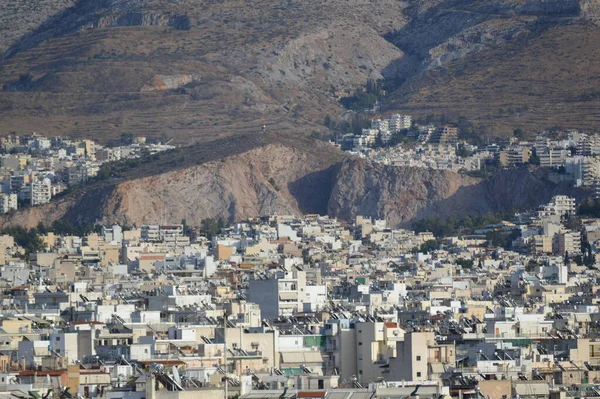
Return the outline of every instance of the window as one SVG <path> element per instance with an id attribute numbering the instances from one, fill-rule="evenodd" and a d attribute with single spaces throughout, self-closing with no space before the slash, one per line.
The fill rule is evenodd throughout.
<path id="1" fill-rule="evenodd" d="M 60 337 L 58 335 L 56 338 L 55 336 L 55 341 L 58 341 L 56 342 L 60 341 Z"/>
<path id="2" fill-rule="evenodd" d="M 324 381 L 323 379 L 319 379 L 318 382 L 318 389 L 320 390 L 324 389 Z"/>
<path id="3" fill-rule="evenodd" d="M 418 372 L 416 373 L 417 377 L 421 377 L 421 372 Z"/>
<path id="4" fill-rule="evenodd" d="M 359 342 L 358 345 L 361 346 L 362 346 L 362 342 Z"/>
<path id="5" fill-rule="evenodd" d="M 419 361 L 421 361 L 421 356 L 416 356 L 416 360 Z"/>

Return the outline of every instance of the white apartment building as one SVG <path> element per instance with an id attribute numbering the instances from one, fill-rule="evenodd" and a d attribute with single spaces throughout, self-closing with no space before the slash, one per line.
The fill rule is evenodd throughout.
<path id="1" fill-rule="evenodd" d="M 569 150 L 561 148 L 550 148 L 543 152 L 538 153 L 540 161 L 540 165 L 543 167 L 554 167 L 562 165 L 565 163 L 570 154 Z"/>
<path id="2" fill-rule="evenodd" d="M 412 126 L 412 116 L 408 115 L 393 114 L 389 121 L 389 126 L 390 130 L 397 132 L 403 129 L 410 129 Z"/>
<path id="3" fill-rule="evenodd" d="M 30 203 L 32 206 L 44 204 L 50 202 L 52 195 L 51 181 L 46 178 L 45 179 L 36 181 L 32 181 L 30 185 Z"/>
<path id="4" fill-rule="evenodd" d="M 156 242 L 160 241 L 160 227 L 157 225 L 142 225 L 141 228 L 141 240 L 143 241 L 152 242 Z"/>
<path id="5" fill-rule="evenodd" d="M 0 193 L 0 214 L 4 214 L 9 212 L 11 210 L 16 210 L 18 207 L 17 194 Z"/>
<path id="6" fill-rule="evenodd" d="M 565 167 L 568 174 L 572 175 L 575 182 L 575 186 L 588 186 L 593 184 L 596 179 L 600 177 L 600 160 L 592 157 L 576 156 L 576 157 L 567 158 Z"/>
<path id="7" fill-rule="evenodd" d="M 561 216 L 566 214 L 571 215 L 575 214 L 576 210 L 575 199 L 567 196 L 562 195 L 558 195 L 553 197 L 551 201 L 547 204 L 542 206 L 538 212 L 538 216 L 542 217 L 554 215 L 558 215 Z"/>
<path id="8" fill-rule="evenodd" d="M 298 270 L 283 272 L 279 272 L 276 278 L 253 280 L 250 281 L 248 293 L 249 301 L 258 304 L 264 318 L 276 318 L 280 316 L 291 316 L 295 313 L 303 311 L 306 300 L 306 272 Z M 318 291 L 311 294 L 315 297 L 314 300 L 318 301 L 317 297 Z"/>

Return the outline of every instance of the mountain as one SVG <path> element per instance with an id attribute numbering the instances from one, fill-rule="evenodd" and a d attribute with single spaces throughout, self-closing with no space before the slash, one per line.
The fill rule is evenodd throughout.
<path id="1" fill-rule="evenodd" d="M 0 70 L 0 131 L 37 131 L 41 133 L 91 137 L 105 141 L 127 132 L 156 137 L 166 136 L 187 143 L 260 130 L 308 133 L 325 129 L 321 123 L 326 113 L 337 114 L 342 111 L 331 91 L 357 87 L 370 78 L 382 78 L 379 72 L 403 54 L 381 36 L 403 24 L 401 3 L 390 0 L 380 1 L 376 7 L 366 0 L 298 1 L 261 0 L 250 2 L 239 0 L 212 1 L 118 0 L 80 0 L 53 6 L 39 7 L 38 13 L 29 10 L 35 2 L 28 0 L 13 1 L 3 0 L 1 5 L 22 5 L 19 9 L 4 13 L 5 23 L 15 29 L 5 29 L 1 42 L 8 43 Z M 34 22 L 24 27 L 19 23 L 22 19 L 41 21 L 43 11 L 48 17 L 34 29 Z"/>
<path id="2" fill-rule="evenodd" d="M 401 111 L 420 116 L 431 114 L 468 117 L 485 133 L 510 133 L 515 126 L 531 131 L 554 126 L 595 130 L 597 119 L 596 71 L 599 0 L 383 0 L 375 2 L 364 0 L 259 0 L 250 2 L 241 0 L 0 0 L 0 51 L 4 53 L 0 66 L 0 131 L 90 137 L 105 142 L 124 133 L 173 138 L 182 143 L 213 140 L 227 136 L 262 131 L 302 134 L 327 131 L 322 122 L 325 114 L 337 118 L 344 113 L 336 94 L 363 86 L 368 79 L 386 78 L 392 91 L 385 112 Z"/>
<path id="3" fill-rule="evenodd" d="M 139 226 L 146 223 L 173 223 L 185 219 L 191 225 L 199 225 L 204 218 L 221 218 L 231 222 L 254 217 L 258 215 L 320 213 L 350 221 L 359 215 L 386 219 L 391 226 L 410 226 L 411 222 L 424 216 L 459 216 L 516 209 L 520 210 L 533 209 L 557 194 L 577 194 L 571 187 L 551 183 L 547 170 L 525 168 L 503 171 L 489 179 L 484 180 L 446 171 L 387 166 L 349 157 L 332 146 L 304 138 L 282 135 L 251 136 L 232 137 L 212 143 L 196 145 L 161 155 L 160 159 L 149 164 L 143 163 L 124 170 L 112 170 L 118 177 L 85 185 L 49 204 L 20 210 L 14 215 L 0 217 L 0 227 L 15 225 L 34 227 L 41 222 L 48 225 L 57 220 L 68 221 L 76 225 L 106 224 L 117 223 Z M 228 155 L 232 142 L 236 142 L 237 153 Z"/>
<path id="4" fill-rule="evenodd" d="M 403 82 L 393 96 L 391 108 L 414 115 L 439 114 L 456 117 L 464 116 L 479 126 L 481 133 L 509 134 L 518 127 L 532 134 L 546 128 L 576 128 L 591 132 L 598 129 L 599 116 L 595 111 L 600 103 L 597 89 L 600 53 L 596 44 L 600 38 L 600 30 L 597 25 L 600 6 L 599 1 L 485 1 L 471 2 L 449 0 L 437 2 L 433 7 L 413 9 L 414 16 L 408 24 L 388 37 L 405 53 L 403 69 L 397 78 Z"/>

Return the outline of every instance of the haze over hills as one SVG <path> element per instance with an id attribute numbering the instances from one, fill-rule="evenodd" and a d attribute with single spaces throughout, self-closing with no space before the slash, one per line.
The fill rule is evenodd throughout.
<path id="1" fill-rule="evenodd" d="M 80 0 L 3 0 L 0 18 L 3 59 L 0 70 L 0 130 L 91 137 L 103 142 L 126 132 L 157 137 L 167 136 L 187 143 L 260 130 L 264 124 L 272 132 L 308 133 L 325 130 L 321 123 L 326 113 L 337 118 L 344 112 L 333 92 L 356 89 L 370 79 L 386 78 L 400 85 L 386 111 L 400 110 L 419 116 L 430 114 L 464 115 L 493 132 L 506 133 L 519 126 L 534 131 L 559 124 L 567 128 L 596 129 L 598 97 L 593 88 L 597 78 L 598 0 L 487 0 L 474 2 L 462 0 L 378 1 L 248 1 Z"/>

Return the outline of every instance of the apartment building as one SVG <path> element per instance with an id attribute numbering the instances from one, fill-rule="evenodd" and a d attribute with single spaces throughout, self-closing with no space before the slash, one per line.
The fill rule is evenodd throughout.
<path id="1" fill-rule="evenodd" d="M 249 301 L 258 304 L 262 312 L 263 317 L 272 318 L 276 318 L 281 315 L 284 316 L 290 316 L 297 312 L 302 311 L 305 300 L 306 286 L 306 271 L 292 270 L 278 272 L 276 278 L 256 279 L 250 281 L 248 291 Z"/>
<path id="2" fill-rule="evenodd" d="M 509 167 L 517 165 L 521 165 L 529 162 L 531 155 L 531 149 L 527 147 L 516 146 L 499 152 L 498 157 L 500 165 L 505 167 Z"/>
<path id="3" fill-rule="evenodd" d="M 454 145 L 456 145 L 458 140 L 458 128 L 446 125 L 436 129 L 430 137 L 429 141 L 432 143 Z"/>
<path id="4" fill-rule="evenodd" d="M 431 370 L 431 365 L 436 364 L 454 364 L 456 356 L 454 344 L 436 344 L 435 335 L 433 331 L 415 331 L 404 334 L 404 339 L 397 342 L 396 357 L 390 360 L 389 368 L 390 372 L 389 376 L 390 380 L 397 381 L 403 380 L 410 381 L 422 381 L 430 379 Z"/>
<path id="5" fill-rule="evenodd" d="M 30 183 L 29 189 L 30 199 L 30 203 L 32 206 L 44 204 L 50 202 L 52 196 L 51 181 L 48 179 L 41 180 L 35 180 Z"/>
<path id="6" fill-rule="evenodd" d="M 0 194 L 0 214 L 4 214 L 10 212 L 11 210 L 15 210 L 19 207 L 18 206 L 17 194 L 1 193 Z"/>
<path id="7" fill-rule="evenodd" d="M 558 234 L 558 255 L 564 256 L 567 253 L 571 255 L 581 253 L 581 233 L 572 231 Z"/>

